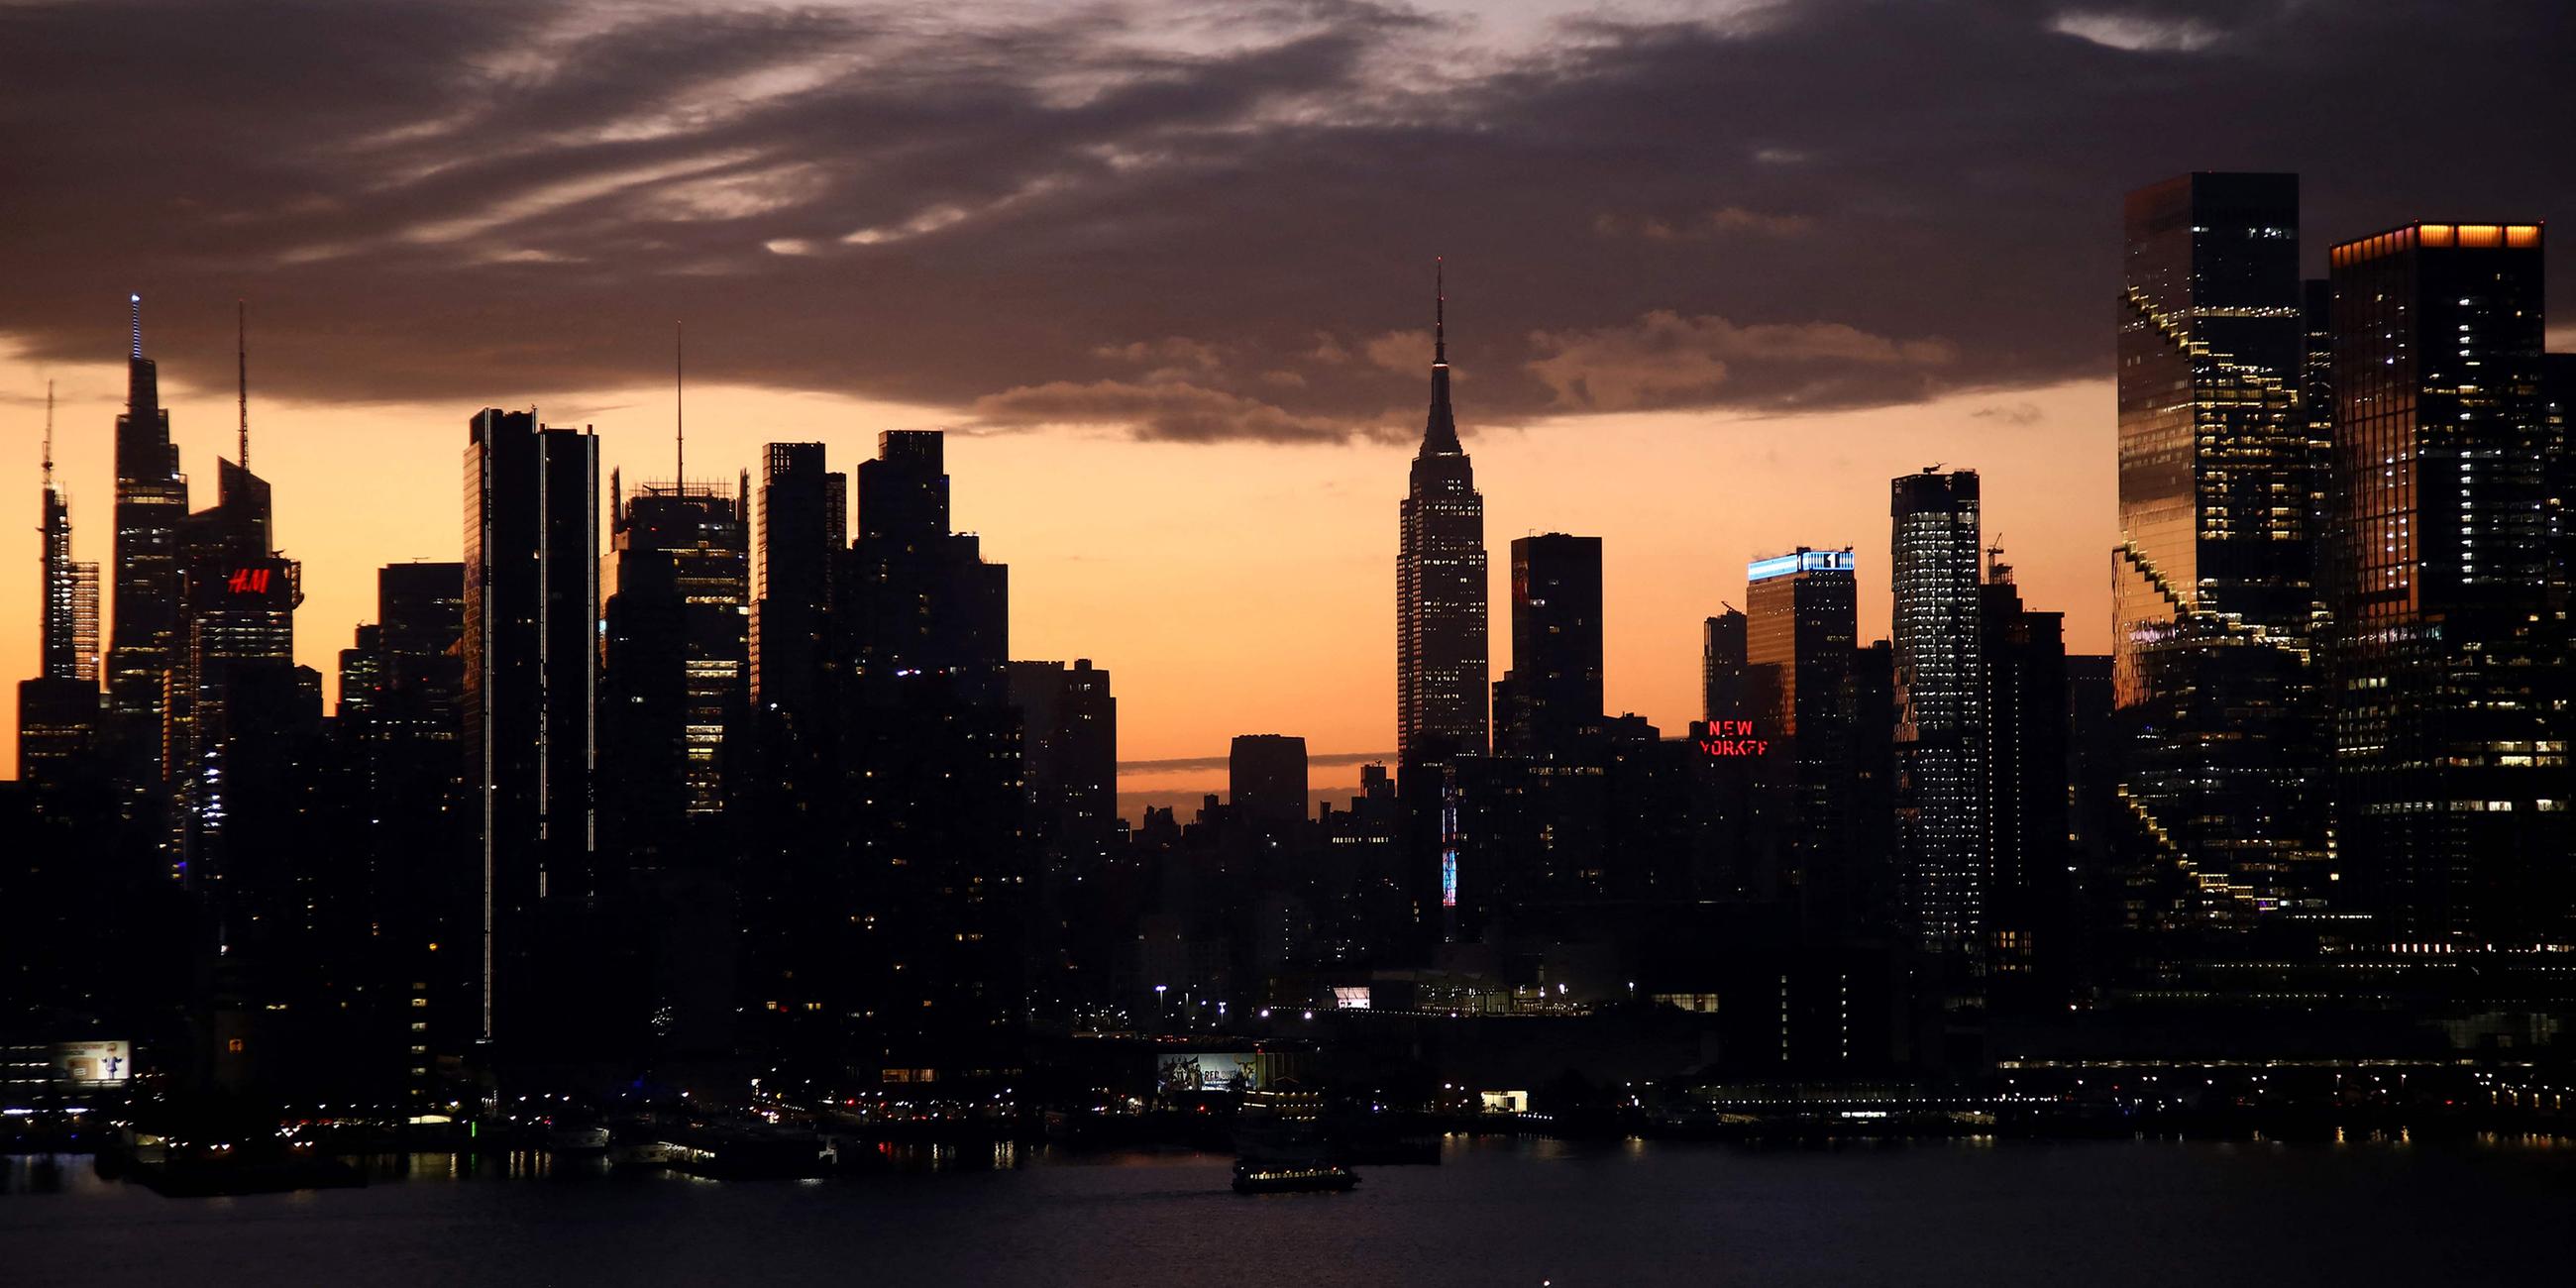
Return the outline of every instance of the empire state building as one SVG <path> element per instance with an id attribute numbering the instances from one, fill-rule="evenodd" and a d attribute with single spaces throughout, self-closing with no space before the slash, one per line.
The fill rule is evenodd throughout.
<path id="1" fill-rule="evenodd" d="M 1445 288 L 1436 294 L 1432 395 L 1424 439 L 1411 465 L 1410 492 L 1401 505 L 1398 575 L 1398 745 L 1404 763 L 1486 753 L 1489 742 L 1487 607 L 1488 584 L 1481 495 L 1474 489 L 1471 462 L 1458 440 L 1450 399 L 1450 370 L 1445 357 Z"/>

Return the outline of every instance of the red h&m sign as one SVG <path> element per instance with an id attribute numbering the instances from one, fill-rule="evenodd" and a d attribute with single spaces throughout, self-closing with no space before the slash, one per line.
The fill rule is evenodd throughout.
<path id="1" fill-rule="evenodd" d="M 229 593 L 236 594 L 261 595 L 268 593 L 273 570 L 266 568 L 246 568 L 234 570 L 227 579 L 226 588 Z"/>

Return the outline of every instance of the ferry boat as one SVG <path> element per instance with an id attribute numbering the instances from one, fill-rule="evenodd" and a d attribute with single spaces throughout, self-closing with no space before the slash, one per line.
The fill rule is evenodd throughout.
<path id="1" fill-rule="evenodd" d="M 1323 1098 L 1318 1094 L 1299 1091 L 1276 1090 L 1246 1092 L 1236 1117 L 1237 1159 L 1233 1170 L 1232 1189 L 1242 1194 L 1349 1191 L 1359 1183 L 1357 1174 L 1333 1161 L 1322 1130 Z"/>

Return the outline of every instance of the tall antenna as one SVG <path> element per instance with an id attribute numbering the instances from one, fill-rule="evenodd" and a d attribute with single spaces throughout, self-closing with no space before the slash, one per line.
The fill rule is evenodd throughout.
<path id="1" fill-rule="evenodd" d="M 142 333 L 140 318 L 140 293 L 130 293 L 129 301 L 130 313 L 131 357 L 137 361 L 143 358 Z"/>
<path id="2" fill-rule="evenodd" d="M 249 466 L 249 427 L 247 413 L 246 318 L 246 303 L 237 298 L 237 319 L 238 435 L 237 463 L 246 474 Z"/>
<path id="3" fill-rule="evenodd" d="M 53 381 L 49 379 L 48 383 L 42 460 L 43 486 L 49 494 L 53 487 L 54 462 L 52 455 L 55 398 Z"/>
<path id="4" fill-rule="evenodd" d="M 684 365 L 684 322 L 675 321 L 675 484 L 684 489 L 685 483 Z"/>
<path id="5" fill-rule="evenodd" d="M 1445 257 L 1435 257 L 1435 364 L 1445 365 Z"/>

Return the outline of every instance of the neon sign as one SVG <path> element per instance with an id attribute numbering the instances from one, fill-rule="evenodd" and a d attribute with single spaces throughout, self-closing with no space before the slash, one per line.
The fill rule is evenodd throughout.
<path id="1" fill-rule="evenodd" d="M 1717 720 L 1704 723 L 1704 732 L 1696 740 L 1697 747 L 1707 756 L 1720 758 L 1743 757 L 1757 757 L 1767 754 L 1770 740 L 1760 735 L 1755 722 L 1747 720 Z"/>
<path id="2" fill-rule="evenodd" d="M 228 593 L 237 594 L 262 595 L 269 591 L 272 570 L 265 568 L 246 568 L 234 570 L 225 582 Z"/>
<path id="3" fill-rule="evenodd" d="M 1456 908 L 1458 895 L 1458 851 L 1452 847 L 1443 850 L 1441 861 L 1442 904 L 1444 908 Z"/>

